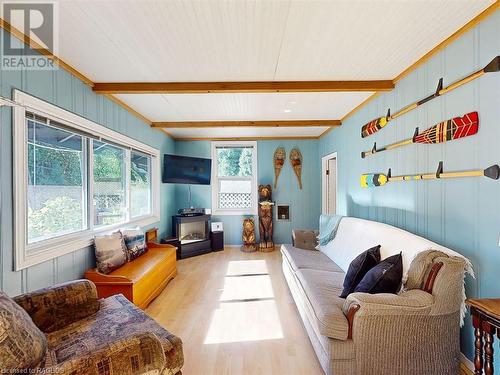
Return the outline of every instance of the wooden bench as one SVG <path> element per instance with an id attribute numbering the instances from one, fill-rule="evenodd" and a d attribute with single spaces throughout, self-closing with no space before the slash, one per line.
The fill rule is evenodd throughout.
<path id="1" fill-rule="evenodd" d="M 177 273 L 176 264 L 176 248 L 171 245 L 157 243 L 157 230 L 156 228 L 146 233 L 148 252 L 130 262 L 125 263 L 124 265 L 108 274 L 99 273 L 95 268 L 85 272 L 85 277 L 95 283 L 99 297 L 102 298 L 121 293 L 129 300 L 141 309 L 145 309 L 153 299 L 159 295 L 171 279 L 175 277 Z"/>

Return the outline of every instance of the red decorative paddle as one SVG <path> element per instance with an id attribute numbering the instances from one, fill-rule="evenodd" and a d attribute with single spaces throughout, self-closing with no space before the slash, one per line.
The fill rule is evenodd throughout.
<path id="1" fill-rule="evenodd" d="M 478 112 L 470 112 L 461 117 L 457 117 L 439 123 L 427 129 L 419 134 L 416 127 L 414 137 L 403 141 L 388 145 L 379 149 L 376 148 L 376 142 L 372 149 L 361 153 L 361 157 L 364 158 L 379 152 L 393 149 L 415 143 L 428 144 L 432 144 L 441 143 L 466 137 L 476 134 L 478 131 L 479 123 Z"/>
<path id="2" fill-rule="evenodd" d="M 497 56 L 483 68 L 443 88 L 443 77 L 439 81 L 436 91 L 432 94 L 422 99 L 403 108 L 391 115 L 389 110 L 386 116 L 380 117 L 371 121 L 363 126 L 361 130 L 361 135 L 363 139 L 377 132 L 381 129 L 386 126 L 388 122 L 404 114 L 433 99 L 459 87 L 487 73 L 500 71 L 500 56 Z"/>

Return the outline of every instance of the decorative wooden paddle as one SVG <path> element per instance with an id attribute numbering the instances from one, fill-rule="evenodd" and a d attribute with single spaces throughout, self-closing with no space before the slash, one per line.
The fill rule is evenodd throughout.
<path id="1" fill-rule="evenodd" d="M 439 123 L 427 129 L 423 132 L 419 134 L 419 128 L 417 127 L 412 138 L 388 145 L 378 149 L 377 148 L 375 143 L 372 149 L 361 153 L 362 158 L 373 155 L 376 153 L 401 147 L 414 143 L 429 144 L 436 144 L 467 137 L 476 134 L 479 126 L 478 112 L 470 112 L 461 117 L 456 117 Z"/>
<path id="2" fill-rule="evenodd" d="M 396 176 L 392 176 L 390 168 L 387 174 L 365 174 L 361 175 L 361 186 L 366 188 L 373 187 L 382 186 L 390 182 L 417 180 L 428 180 L 446 178 L 475 177 L 478 176 L 484 176 L 496 180 L 498 180 L 500 176 L 500 165 L 493 165 L 484 170 L 456 171 L 458 172 L 443 172 L 443 162 L 441 161 L 436 172 L 434 173 L 412 175 Z"/>
<path id="3" fill-rule="evenodd" d="M 496 56 L 493 60 L 482 69 L 477 71 L 462 79 L 444 88 L 443 87 L 443 77 L 439 81 L 436 91 L 432 94 L 399 110 L 395 114 L 391 115 L 389 109 L 386 116 L 375 119 L 366 124 L 362 127 L 361 134 L 362 138 L 367 137 L 377 132 L 381 129 L 386 126 L 388 122 L 406 113 L 431 100 L 463 85 L 475 79 L 480 77 L 486 73 L 500 71 L 500 56 Z"/>

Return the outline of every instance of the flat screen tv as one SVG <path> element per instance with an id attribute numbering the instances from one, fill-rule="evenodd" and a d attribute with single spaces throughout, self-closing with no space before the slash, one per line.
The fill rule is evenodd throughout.
<path id="1" fill-rule="evenodd" d="M 196 184 L 210 185 L 211 173 L 211 159 L 189 157 L 165 154 L 163 167 L 162 180 L 165 183 Z"/>

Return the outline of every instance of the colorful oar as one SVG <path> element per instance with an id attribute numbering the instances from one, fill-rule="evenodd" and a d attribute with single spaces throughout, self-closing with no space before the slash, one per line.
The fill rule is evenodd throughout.
<path id="1" fill-rule="evenodd" d="M 500 56 L 497 56 L 488 64 L 482 69 L 473 73 L 466 77 L 444 88 L 443 87 L 443 78 L 440 79 L 436 90 L 434 93 L 420 100 L 401 109 L 391 116 L 389 109 L 386 116 L 378 118 L 366 124 L 362 128 L 361 133 L 362 139 L 377 132 L 381 129 L 386 126 L 388 122 L 406 113 L 431 100 L 465 84 L 475 79 L 480 77 L 486 73 L 500 71 Z"/>
<path id="2" fill-rule="evenodd" d="M 484 176 L 496 180 L 498 180 L 500 176 L 500 165 L 493 165 L 484 170 L 478 170 L 451 172 L 443 172 L 443 162 L 441 161 L 436 172 L 434 173 L 399 176 L 392 176 L 390 168 L 387 174 L 365 174 L 361 175 L 361 186 L 366 188 L 371 187 L 383 186 L 389 182 L 416 180 L 426 180 L 446 178 L 454 178 L 467 177 Z"/>
<path id="3" fill-rule="evenodd" d="M 476 134 L 479 126 L 478 112 L 470 112 L 461 117 L 456 117 L 439 123 L 427 129 L 423 132 L 419 134 L 417 127 L 412 138 L 388 145 L 377 149 L 376 142 L 372 149 L 361 153 L 362 158 L 384 151 L 402 147 L 413 143 L 430 144 L 442 143 L 470 136 Z"/>

